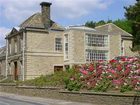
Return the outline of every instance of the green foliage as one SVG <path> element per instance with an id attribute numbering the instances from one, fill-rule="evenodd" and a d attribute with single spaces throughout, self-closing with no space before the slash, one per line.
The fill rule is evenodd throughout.
<path id="1" fill-rule="evenodd" d="M 106 21 L 102 20 L 101 20 L 97 22 L 96 25 L 97 26 L 103 25 L 107 23 Z"/>
<path id="2" fill-rule="evenodd" d="M 132 33 L 132 29 L 131 25 L 132 27 L 132 22 L 126 19 L 119 19 L 114 21 L 110 20 L 106 21 L 102 20 L 97 22 L 89 21 L 85 23 L 85 26 L 89 27 L 94 28 L 97 26 L 103 25 L 109 23 L 113 23 L 122 29 L 129 33 Z"/>
<path id="3" fill-rule="evenodd" d="M 139 47 L 134 47 L 136 46 L 140 46 L 140 1 L 139 0 L 135 0 L 138 1 L 133 5 L 128 6 L 130 7 L 125 7 L 126 12 L 125 13 L 126 18 L 130 21 L 132 22 L 132 30 L 133 40 L 134 38 L 133 42 L 133 46 L 135 50 L 133 51 L 140 51 Z"/>
<path id="4" fill-rule="evenodd" d="M 96 22 L 91 21 L 87 21 L 85 24 L 85 26 L 92 28 L 95 28 L 96 24 Z"/>
<path id="5" fill-rule="evenodd" d="M 124 93 L 122 92 L 132 91 L 133 88 L 129 85 L 123 85 L 120 90 L 120 92 L 121 92 Z"/>
<path id="6" fill-rule="evenodd" d="M 71 74 L 69 76 L 65 76 L 64 78 L 65 88 L 69 90 L 70 91 L 79 91 L 81 88 L 82 87 L 82 83 L 80 81 L 80 76 L 77 71 L 76 68 L 71 69 L 67 70 L 67 73 Z"/>
<path id="7" fill-rule="evenodd" d="M 66 78 L 70 78 L 72 76 L 76 73 L 76 71 L 72 69 L 70 69 L 66 71 L 61 71 L 53 73 L 55 74 L 49 75 L 44 75 L 43 77 L 43 75 L 34 79 L 30 80 L 27 80 L 19 83 L 19 85 L 23 85 L 34 86 L 40 87 L 47 86 L 57 86 L 61 87 L 62 85 L 62 88 L 65 84 L 64 81 Z"/>
<path id="8" fill-rule="evenodd" d="M 8 78 L 7 79 L 1 80 L 0 83 L 13 83 L 16 82 Z"/>
<path id="9" fill-rule="evenodd" d="M 111 20 L 108 20 L 108 22 L 106 22 L 103 20 L 96 22 L 91 21 L 87 21 L 85 24 L 85 26 L 92 28 L 95 28 L 97 26 L 104 25 L 104 24 L 112 22 Z"/>
<path id="10" fill-rule="evenodd" d="M 64 85 L 63 82 L 63 77 L 66 77 L 64 76 L 68 74 L 65 72 L 58 72 L 60 73 L 56 73 L 51 75 L 47 75 L 43 76 L 43 75 L 34 79 L 30 80 L 27 80 L 20 84 L 23 85 L 30 85 L 33 86 L 31 85 L 40 87 L 47 86 L 60 86 Z"/>
<path id="11" fill-rule="evenodd" d="M 75 80 L 71 80 L 67 78 L 66 77 L 64 81 L 65 83 L 65 88 L 69 90 L 70 91 L 79 91 L 80 90 L 82 85 L 79 81 Z"/>
<path id="12" fill-rule="evenodd" d="M 101 82 L 100 80 L 100 83 L 99 83 L 92 89 L 97 92 L 99 91 L 102 92 L 106 92 L 111 86 L 110 80 L 106 78 L 103 78 Z"/>
<path id="13" fill-rule="evenodd" d="M 130 21 L 126 19 L 120 19 L 113 21 L 113 23 L 122 29 L 129 33 L 132 33 L 132 26 L 131 28 L 132 24 L 131 21 Z"/>

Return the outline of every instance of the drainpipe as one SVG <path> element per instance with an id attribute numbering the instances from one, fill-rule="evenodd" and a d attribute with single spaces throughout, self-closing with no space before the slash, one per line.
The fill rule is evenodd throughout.
<path id="1" fill-rule="evenodd" d="M 8 76 L 8 39 L 6 39 L 6 70 L 5 72 L 6 76 L 6 80 Z"/>
<path id="2" fill-rule="evenodd" d="M 22 70 L 22 76 L 23 74 L 22 78 L 23 77 L 22 79 L 24 82 L 25 78 L 25 37 L 26 33 L 24 29 L 23 34 L 23 45 L 22 49 L 23 53 L 22 51 L 22 56 L 23 60 L 22 58 L 23 63 Z"/>

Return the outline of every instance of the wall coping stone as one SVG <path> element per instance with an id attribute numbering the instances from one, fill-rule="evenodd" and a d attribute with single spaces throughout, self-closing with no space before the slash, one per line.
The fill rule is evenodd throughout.
<path id="1" fill-rule="evenodd" d="M 16 86 L 16 83 L 0 83 L 0 86 Z"/>
<path id="2" fill-rule="evenodd" d="M 45 89 L 56 90 L 60 90 L 60 88 L 58 87 L 43 87 L 31 86 L 17 86 L 16 88 L 31 89 Z"/>
<path id="3" fill-rule="evenodd" d="M 138 94 L 137 92 L 133 93 L 122 93 L 108 92 L 84 92 L 70 91 L 60 91 L 60 93 L 73 94 L 78 94 L 82 95 L 80 94 L 87 95 L 97 95 L 106 96 L 110 96 L 123 97 L 136 97 L 134 96 L 140 97 L 140 93 Z"/>

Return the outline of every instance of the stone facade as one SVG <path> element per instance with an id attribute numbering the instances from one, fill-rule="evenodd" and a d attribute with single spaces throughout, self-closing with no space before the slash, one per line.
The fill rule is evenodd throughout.
<path id="1" fill-rule="evenodd" d="M 0 79 L 2 77 L 3 78 L 6 74 L 5 70 L 6 66 L 6 61 L 5 60 L 6 54 L 5 56 L 6 52 L 5 54 L 6 48 L 7 47 L 2 47 L 4 48 L 0 48 Z"/>
<path id="2" fill-rule="evenodd" d="M 41 75 L 51 74 L 55 72 L 55 71 L 59 71 L 64 69 L 75 64 L 81 64 L 89 62 L 91 60 L 109 60 L 117 56 L 134 56 L 134 53 L 130 49 L 132 42 L 132 35 L 128 33 L 111 23 L 97 27 L 94 29 L 83 26 L 72 26 L 65 28 L 59 25 L 50 19 L 50 7 L 51 3 L 41 2 L 42 9 L 42 13 L 37 13 L 33 15 L 26 20 L 18 27 L 14 27 L 11 32 L 7 35 L 6 40 L 7 43 L 5 55 L 3 61 L 0 56 L 0 60 L 2 66 L 0 67 L 1 75 L 5 75 L 5 76 L 15 80 L 21 80 L 32 79 Z M 91 41 L 90 37 L 93 39 Z M 45 18 L 46 16 L 46 20 L 44 20 Z"/>

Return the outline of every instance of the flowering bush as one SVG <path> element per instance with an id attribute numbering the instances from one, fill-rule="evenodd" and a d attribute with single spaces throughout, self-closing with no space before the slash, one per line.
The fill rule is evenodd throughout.
<path id="1" fill-rule="evenodd" d="M 120 57 L 120 59 L 113 59 L 109 61 L 95 61 L 89 64 L 87 64 L 79 65 L 77 68 L 79 77 L 78 82 L 83 85 L 81 87 L 89 89 L 92 89 L 98 91 L 106 91 L 111 88 L 115 89 L 119 90 L 118 89 L 122 92 L 124 92 L 128 90 L 133 90 L 131 89 L 139 90 L 140 88 L 140 59 L 135 57 Z M 69 81 L 76 81 L 78 80 L 72 79 Z"/>

